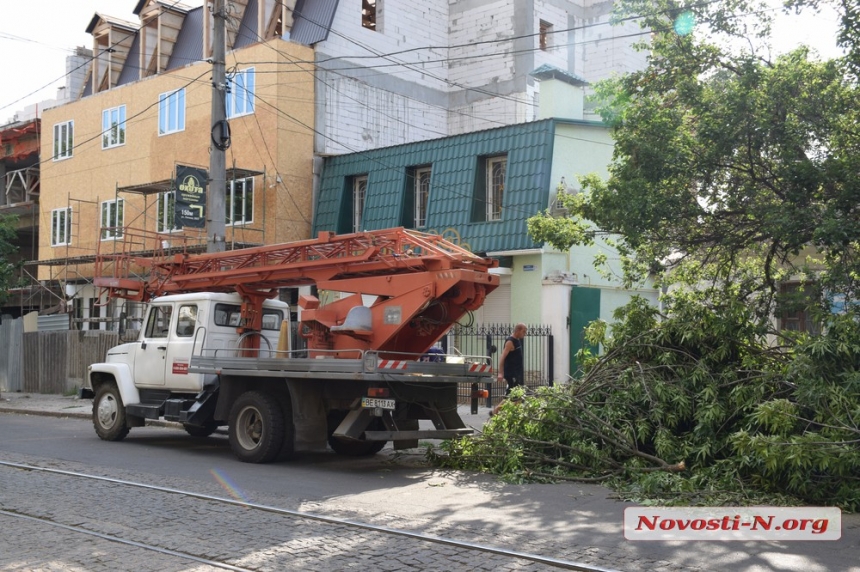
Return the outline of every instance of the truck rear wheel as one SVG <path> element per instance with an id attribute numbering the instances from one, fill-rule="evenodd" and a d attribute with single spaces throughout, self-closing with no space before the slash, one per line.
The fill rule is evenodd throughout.
<path id="1" fill-rule="evenodd" d="M 274 460 L 280 452 L 284 437 L 284 419 L 282 407 L 276 397 L 262 391 L 249 391 L 241 394 L 232 407 L 229 422 L 229 442 L 234 453 L 241 462 L 264 463 Z"/>
<path id="2" fill-rule="evenodd" d="M 363 433 L 360 440 L 356 440 L 336 437 L 333 434 L 335 430 L 347 415 L 348 411 L 331 411 L 328 416 L 328 444 L 334 452 L 340 455 L 357 457 L 374 455 L 383 449 L 387 442 L 385 441 L 365 441 Z M 381 419 L 375 418 L 366 429 L 371 430 L 384 430 L 385 427 Z"/>
<path id="3" fill-rule="evenodd" d="M 130 430 L 126 421 L 126 414 L 122 399 L 115 384 L 111 383 L 103 383 L 96 392 L 93 402 L 93 422 L 96 433 L 102 439 L 108 441 L 119 441 L 125 438 Z"/>
<path id="4" fill-rule="evenodd" d="M 293 423 L 292 402 L 289 391 L 278 395 L 278 399 L 281 406 L 284 422 L 283 441 L 279 452 L 275 459 L 277 461 L 283 461 L 291 459 L 294 455 L 295 451 L 295 431 Z"/>

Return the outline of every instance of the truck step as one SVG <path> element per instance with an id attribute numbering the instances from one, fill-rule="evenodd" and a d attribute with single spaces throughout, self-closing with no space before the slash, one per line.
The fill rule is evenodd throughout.
<path id="1" fill-rule="evenodd" d="M 159 419 L 162 411 L 162 403 L 154 404 L 141 403 L 137 404 L 131 404 L 126 406 L 127 414 L 148 419 Z"/>
<path id="2" fill-rule="evenodd" d="M 402 431 L 364 431 L 365 439 L 369 441 L 392 441 L 407 440 L 430 439 L 454 439 L 472 434 L 474 431 L 468 428 L 462 429 L 428 430 Z"/>

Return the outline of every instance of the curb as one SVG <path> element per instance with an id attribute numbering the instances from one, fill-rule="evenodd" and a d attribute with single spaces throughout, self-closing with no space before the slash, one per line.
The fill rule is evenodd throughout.
<path id="1" fill-rule="evenodd" d="M 16 409 L 14 408 L 0 407 L 0 413 L 8 413 L 22 415 L 29 415 L 60 418 L 91 419 L 92 415 L 87 413 L 73 412 L 58 412 L 39 410 Z M 177 422 L 157 420 L 145 419 L 146 426 L 151 426 L 173 428 L 184 429 L 183 425 Z"/>
<path id="2" fill-rule="evenodd" d="M 91 415 L 86 413 L 70 412 L 62 413 L 64 412 L 57 412 L 28 409 L 18 409 L 14 408 L 0 407 L 0 413 L 7 413 L 25 415 L 45 416 L 49 417 L 68 418 L 90 419 Z"/>

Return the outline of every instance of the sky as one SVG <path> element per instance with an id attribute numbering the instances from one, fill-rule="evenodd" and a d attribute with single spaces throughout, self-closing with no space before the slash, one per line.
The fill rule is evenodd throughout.
<path id="1" fill-rule="evenodd" d="M 57 88 L 64 85 L 65 57 L 73 52 L 76 46 L 92 47 L 92 36 L 85 32 L 95 12 L 134 22 L 140 21 L 132 12 L 138 0 L 37 0 L 17 1 L 5 0 L 0 11 L 0 75 L 0 125 L 4 124 L 18 111 L 30 105 L 56 97 Z M 801 17 L 780 17 L 774 34 L 774 49 L 783 52 L 804 43 L 815 47 L 823 57 L 834 57 L 839 53 L 835 45 L 836 14 L 831 11 L 815 15 L 808 14 Z M 200 6 L 204 0 L 181 0 L 185 5 Z M 775 7 L 779 0 L 770 0 Z"/>
<path id="2" fill-rule="evenodd" d="M 57 88 L 65 85 L 65 58 L 73 53 L 77 45 L 92 49 L 92 36 L 85 31 L 96 12 L 138 24 L 140 18 L 132 13 L 139 0 L 4 0 L 0 7 L 0 78 L 0 124 L 6 123 L 15 113 L 29 105 L 56 97 Z M 183 4 L 190 6 L 201 6 L 204 0 L 181 0 Z"/>

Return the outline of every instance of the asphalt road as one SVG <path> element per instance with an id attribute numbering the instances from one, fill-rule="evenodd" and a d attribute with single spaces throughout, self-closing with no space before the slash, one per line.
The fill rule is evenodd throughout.
<path id="1" fill-rule="evenodd" d="M 621 528 L 624 503 L 612 500 L 603 487 L 574 484 L 542 485 L 510 485 L 486 475 L 442 471 L 425 466 L 420 452 L 402 456 L 387 450 L 375 457 L 360 459 L 343 458 L 329 452 L 300 454 L 295 460 L 268 465 L 249 465 L 236 461 L 224 435 L 195 440 L 180 430 L 156 427 L 135 428 L 123 443 L 107 443 L 96 438 L 89 420 L 0 414 L 0 460 L 36 464 L 102 475 L 319 514 L 344 517 L 389 527 L 421 532 L 626 571 L 647 570 L 794 570 L 806 572 L 860 571 L 860 519 L 848 514 L 843 520 L 842 540 L 831 542 L 625 542 Z M 0 471 L 0 510 L 13 502 L 20 507 L 29 502 Z M 15 549 L 14 541 L 0 532 L 0 553 Z M 470 569 L 466 565 L 452 562 L 450 570 Z M 50 543 L 45 550 L 57 550 Z"/>

